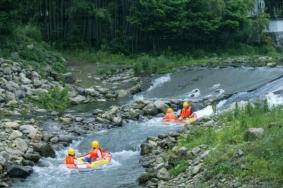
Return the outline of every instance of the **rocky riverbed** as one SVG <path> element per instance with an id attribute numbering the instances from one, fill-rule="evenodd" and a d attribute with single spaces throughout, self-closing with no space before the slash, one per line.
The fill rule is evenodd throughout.
<path id="1" fill-rule="evenodd" d="M 65 87 L 69 87 L 69 99 L 73 105 L 102 101 L 116 100 L 117 98 L 122 97 L 139 92 L 141 89 L 140 79 L 134 76 L 134 72 L 130 69 L 119 71 L 114 75 L 101 76 L 100 80 L 103 84 L 90 87 L 81 87 L 79 83 L 74 77 L 72 73 L 59 74 L 49 69 L 43 77 L 30 66 L 24 66 L 20 63 L 4 59 L 0 59 L 0 74 L 1 78 L 0 87 L 0 115 L 2 118 L 0 122 L 0 187 L 8 187 L 11 178 L 24 178 L 30 175 L 33 171 L 32 166 L 38 163 L 41 157 L 55 157 L 55 150 L 59 148 L 65 147 L 82 136 L 91 132 L 122 125 L 126 118 L 131 119 L 138 118 L 139 114 L 134 111 L 124 111 L 118 113 L 121 109 L 117 106 L 113 106 L 107 111 L 96 109 L 91 113 L 87 115 L 84 113 L 65 113 L 51 112 L 44 109 L 40 109 L 29 100 L 37 97 L 43 93 L 47 93 L 51 89 L 56 87 L 62 89 Z M 45 127 L 43 122 L 48 119 L 56 123 L 56 131 L 50 131 Z M 119 85 L 118 83 L 126 83 L 131 82 L 128 87 Z M 109 87 L 103 87 L 106 83 Z"/>

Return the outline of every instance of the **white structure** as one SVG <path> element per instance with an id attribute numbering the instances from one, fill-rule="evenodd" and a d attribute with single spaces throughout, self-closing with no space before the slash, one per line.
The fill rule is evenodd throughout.
<path id="1" fill-rule="evenodd" d="M 271 20 L 269 24 L 267 32 L 274 33 L 276 33 L 283 32 L 283 19 L 278 19 L 274 20 Z"/>
<path id="2" fill-rule="evenodd" d="M 251 16 L 255 16 L 260 12 L 264 12 L 265 10 L 265 1 L 263 0 L 255 0 L 255 5 L 253 10 L 252 10 L 250 14 Z"/>

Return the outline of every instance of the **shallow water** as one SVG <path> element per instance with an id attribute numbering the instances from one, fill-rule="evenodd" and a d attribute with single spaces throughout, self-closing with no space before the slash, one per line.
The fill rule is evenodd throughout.
<path id="1" fill-rule="evenodd" d="M 139 162 L 140 157 L 139 154 L 139 144 L 148 136 L 168 133 L 181 128 L 180 126 L 170 125 L 165 126 L 161 123 L 161 119 L 156 118 L 146 122 L 132 122 L 123 127 L 99 132 L 88 136 L 80 142 L 73 144 L 74 148 L 81 153 L 86 153 L 90 148 L 90 144 L 93 139 L 99 140 L 104 149 L 111 152 L 113 156 L 113 159 L 110 165 L 103 166 L 91 171 L 85 172 L 79 172 L 75 170 L 71 171 L 65 168 L 62 162 L 66 151 L 61 151 L 57 153 L 57 159 L 44 159 L 49 163 L 49 167 L 36 167 L 34 174 L 24 181 L 15 183 L 12 187 L 38 187 L 36 188 L 56 187 L 60 188 L 67 187 L 123 187 L 137 187 L 136 180 L 140 174 L 144 171 Z"/>
<path id="2" fill-rule="evenodd" d="M 96 133 L 91 133 L 82 140 L 75 143 L 73 143 L 73 147 L 81 153 L 85 153 L 89 150 L 90 142 L 94 139 L 99 140 L 104 149 L 113 154 L 113 160 L 111 164 L 88 172 L 71 171 L 65 168 L 62 163 L 66 150 L 58 151 L 56 159 L 42 159 L 49 164 L 48 167 L 34 167 L 34 173 L 24 181 L 16 181 L 13 185 L 14 188 L 20 187 L 31 188 L 56 187 L 60 188 L 67 187 L 89 188 L 96 187 L 137 187 L 136 179 L 142 174 L 144 170 L 139 163 L 139 146 L 147 137 L 176 131 L 182 127 L 180 126 L 169 125 L 165 126 L 161 123 L 161 119 L 156 118 L 143 122 L 130 122 L 126 126 Z M 283 104 L 282 92 L 283 86 L 283 68 L 279 67 L 275 68 L 257 68 L 243 67 L 237 68 L 229 67 L 222 69 L 216 69 L 198 68 L 186 70 L 162 76 L 152 81 L 152 86 L 138 96 L 146 99 L 159 98 L 179 99 L 204 98 L 219 98 L 225 95 L 232 95 L 227 99 L 223 100 L 217 105 L 219 109 L 223 109 L 227 108 L 234 102 L 241 101 L 254 100 L 260 98 L 267 98 L 270 105 Z M 199 114 L 206 115 L 213 113 L 210 106 L 198 112 Z M 80 111 L 84 111 L 89 112 L 98 106 L 90 105 L 84 108 L 80 107 Z"/>

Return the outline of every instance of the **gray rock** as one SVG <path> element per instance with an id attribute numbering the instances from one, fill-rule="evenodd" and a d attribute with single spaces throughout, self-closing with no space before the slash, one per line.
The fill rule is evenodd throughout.
<path id="1" fill-rule="evenodd" d="M 27 151 L 28 147 L 27 143 L 25 142 L 26 141 L 20 138 L 17 138 L 14 142 L 15 147 L 20 151 L 23 152 Z"/>
<path id="2" fill-rule="evenodd" d="M 158 171 L 160 169 L 166 166 L 165 165 L 164 163 L 161 163 L 157 164 L 154 168 L 154 170 Z"/>
<path id="3" fill-rule="evenodd" d="M 34 79 L 33 82 L 33 86 L 36 88 L 40 88 L 38 87 L 42 86 L 42 82 L 38 79 Z"/>
<path id="4" fill-rule="evenodd" d="M 25 98 L 26 96 L 26 94 L 24 90 L 16 90 L 15 93 L 16 98 L 21 99 Z"/>
<path id="5" fill-rule="evenodd" d="M 24 73 L 20 73 L 21 82 L 24 84 L 30 84 L 32 81 L 29 79 L 28 79 Z"/>
<path id="6" fill-rule="evenodd" d="M 121 89 L 117 91 L 118 96 L 119 98 L 126 97 L 129 93 L 127 90 Z"/>
<path id="7" fill-rule="evenodd" d="M 79 104 L 85 102 L 87 98 L 81 95 L 79 95 L 73 98 L 70 98 L 71 103 L 74 104 Z"/>
<path id="8" fill-rule="evenodd" d="M 201 151 L 200 147 L 196 147 L 192 149 L 192 153 L 194 156 L 198 155 Z"/>
<path id="9" fill-rule="evenodd" d="M 19 85 L 16 83 L 12 81 L 8 81 L 6 84 L 6 86 L 7 90 L 12 91 L 14 91 L 19 88 Z"/>
<path id="10" fill-rule="evenodd" d="M 4 182 L 0 182 L 0 188 L 5 188 L 10 186 L 8 184 Z M 1 179 L 0 178 L 0 180 L 1 180 Z"/>
<path id="11" fill-rule="evenodd" d="M 204 152 L 200 155 L 201 160 L 202 159 L 207 159 L 209 155 L 210 151 L 211 150 L 208 150 Z"/>
<path id="12" fill-rule="evenodd" d="M 165 113 L 169 106 L 164 102 L 162 101 L 155 101 L 154 104 L 159 111 Z"/>
<path id="13" fill-rule="evenodd" d="M 22 137 L 23 134 L 19 131 L 17 130 L 15 130 L 10 134 L 9 139 L 10 140 L 14 140 L 14 139 Z"/>
<path id="14" fill-rule="evenodd" d="M 254 140 L 263 138 L 264 134 L 264 129 L 262 128 L 250 128 L 246 130 L 245 135 L 244 137 L 246 141 L 252 141 Z"/>
<path id="15" fill-rule="evenodd" d="M 150 103 L 151 104 L 146 105 L 143 109 L 144 114 L 147 115 L 156 115 L 158 113 L 158 109 L 157 108 L 154 104 Z"/>
<path id="16" fill-rule="evenodd" d="M 267 66 L 270 67 L 275 67 L 276 65 L 276 63 L 275 62 L 274 62 L 267 63 Z"/>
<path id="17" fill-rule="evenodd" d="M 17 129 L 19 126 L 18 122 L 6 122 L 5 124 L 4 122 L 4 127 L 7 128 Z"/>
<path id="18" fill-rule="evenodd" d="M 106 94 L 109 92 L 109 89 L 100 87 L 101 86 L 96 86 L 96 88 L 100 93 L 105 95 Z"/>
<path id="19" fill-rule="evenodd" d="M 236 153 L 235 151 L 235 156 L 238 157 L 240 157 L 244 155 L 244 153 L 241 149 L 237 149 Z"/>
<path id="20" fill-rule="evenodd" d="M 202 168 L 202 164 L 198 164 L 198 165 L 193 167 L 192 170 L 192 175 L 195 175 L 200 172 Z"/>
<path id="21" fill-rule="evenodd" d="M 100 93 L 98 91 L 93 88 L 86 88 L 85 90 L 85 94 L 88 95 L 93 96 L 91 97 L 96 97 L 100 96 Z"/>
<path id="22" fill-rule="evenodd" d="M 51 137 L 50 142 L 53 144 L 55 144 L 59 142 L 59 138 L 56 136 L 52 138 Z"/>
<path id="23" fill-rule="evenodd" d="M 21 125 L 19 129 L 25 134 L 27 134 L 29 138 L 34 138 L 36 136 L 37 132 L 38 132 L 36 128 L 35 128 L 31 125 Z"/>
<path id="24" fill-rule="evenodd" d="M 59 138 L 59 142 L 63 142 L 70 143 L 73 141 L 74 137 L 70 135 L 60 135 Z"/>
<path id="25" fill-rule="evenodd" d="M 162 169 L 158 170 L 157 174 L 157 178 L 163 180 L 169 180 L 170 179 L 170 175 L 167 169 L 165 168 L 160 168 Z"/>
<path id="26" fill-rule="evenodd" d="M 54 150 L 51 146 L 51 145 L 44 143 L 42 144 L 38 144 L 34 145 L 34 150 L 38 152 L 39 152 L 40 155 L 44 157 L 54 157 L 52 158 L 56 157 L 56 154 Z"/>
<path id="27" fill-rule="evenodd" d="M 35 152 L 36 153 L 28 153 L 24 155 L 24 157 L 27 161 L 28 160 L 35 162 L 38 162 L 40 160 L 40 156 L 39 153 Z"/>
<path id="28" fill-rule="evenodd" d="M 25 166 L 25 167 L 17 165 L 12 165 L 10 166 L 9 166 L 7 170 L 7 174 L 9 177 L 16 178 L 25 178 L 30 175 L 33 171 L 31 167 Z"/>
<path id="29" fill-rule="evenodd" d="M 115 126 L 122 126 L 123 122 L 122 118 L 120 117 L 114 117 L 112 120 Z"/>
<path id="30" fill-rule="evenodd" d="M 15 94 L 8 91 L 7 90 L 5 96 L 6 94 L 6 100 L 12 101 L 16 100 L 16 98 Z"/>
<path id="31" fill-rule="evenodd" d="M 141 185 L 146 185 L 144 184 L 153 178 L 154 178 L 157 176 L 153 173 L 146 173 L 142 175 L 138 178 L 138 183 Z"/>
<path id="32" fill-rule="evenodd" d="M 142 145 L 141 143 L 141 155 L 146 155 L 151 153 L 153 149 L 153 146 L 147 143 L 143 143 Z"/>
<path id="33" fill-rule="evenodd" d="M 186 147 L 182 147 L 178 149 L 178 156 L 183 159 L 192 159 L 193 157 L 192 153 L 189 151 L 188 150 Z"/>
<path id="34" fill-rule="evenodd" d="M 67 72 L 69 73 L 66 73 L 62 75 L 64 79 L 65 84 L 66 83 L 70 83 L 69 84 L 75 83 L 75 79 L 72 73 L 71 72 Z"/>
<path id="35" fill-rule="evenodd" d="M 6 158 L 1 155 L 0 156 L 0 165 L 2 166 L 6 166 L 7 161 Z"/>

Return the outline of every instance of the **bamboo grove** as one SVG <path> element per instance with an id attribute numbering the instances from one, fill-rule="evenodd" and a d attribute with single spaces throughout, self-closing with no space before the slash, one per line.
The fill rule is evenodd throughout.
<path id="1" fill-rule="evenodd" d="M 204 48 L 212 46 L 221 46 L 232 45 L 239 42 L 258 43 L 262 42 L 263 31 L 267 22 L 268 15 L 262 12 L 250 17 L 249 12 L 254 8 L 255 0 L 79 0 L 2 0 L 0 3 L 0 33 L 5 34 L 4 29 L 11 25 L 30 24 L 38 26 L 42 32 L 44 39 L 54 46 L 73 48 L 87 47 L 110 50 L 123 53 L 132 53 L 138 51 L 154 51 L 171 49 L 178 50 L 186 50 L 192 48 Z M 268 0 L 267 6 L 272 7 L 272 0 Z"/>

